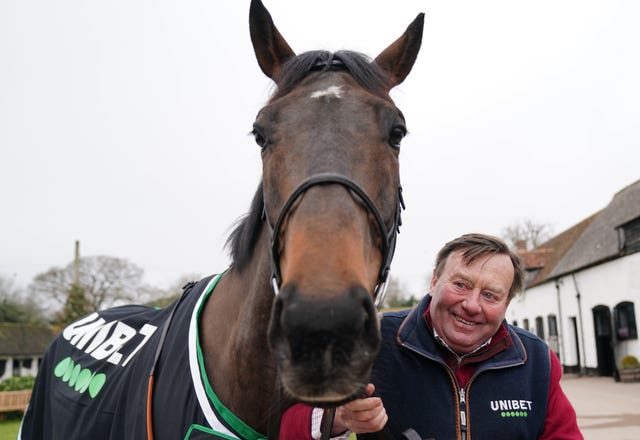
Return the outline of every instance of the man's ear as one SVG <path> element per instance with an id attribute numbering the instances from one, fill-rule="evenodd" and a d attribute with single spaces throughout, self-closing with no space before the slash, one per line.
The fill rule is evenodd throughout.
<path id="1" fill-rule="evenodd" d="M 430 285 L 430 290 L 433 290 L 438 280 L 438 278 L 436 274 L 435 269 L 432 274 Z"/>

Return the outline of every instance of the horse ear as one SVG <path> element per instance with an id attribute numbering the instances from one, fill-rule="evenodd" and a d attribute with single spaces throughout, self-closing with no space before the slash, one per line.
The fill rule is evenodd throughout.
<path id="1" fill-rule="evenodd" d="M 385 71 L 389 74 L 389 90 L 402 82 L 410 72 L 413 66 L 420 48 L 422 40 L 424 20 L 424 13 L 420 13 L 408 27 L 401 37 L 400 37 L 375 58 L 375 62 Z"/>
<path id="2" fill-rule="evenodd" d="M 250 33 L 252 42 L 258 63 L 261 69 L 267 76 L 275 81 L 279 74 L 282 65 L 286 60 L 296 55 L 274 25 L 271 15 L 260 0 L 252 0 L 250 8 L 249 25 L 250 23 Z"/>

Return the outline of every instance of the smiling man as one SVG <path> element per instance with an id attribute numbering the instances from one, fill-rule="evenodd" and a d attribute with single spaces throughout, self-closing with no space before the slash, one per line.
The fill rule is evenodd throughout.
<path id="1" fill-rule="evenodd" d="M 366 388 L 371 397 L 353 401 L 337 409 L 331 433 L 336 438 L 345 438 L 351 432 L 359 433 L 358 438 L 459 439 L 582 439 L 574 410 L 560 386 L 561 368 L 559 360 L 543 341 L 531 333 L 510 325 L 504 319 L 510 301 L 523 287 L 524 274 L 519 258 L 498 238 L 480 234 L 466 234 L 446 244 L 437 255 L 429 292 L 413 310 L 385 314 L 381 322 L 382 346 L 372 372 L 372 383 Z M 318 439 L 323 410 L 297 404 L 284 413 L 280 438 Z"/>
<path id="2" fill-rule="evenodd" d="M 471 353 L 488 343 L 501 325 L 511 298 L 511 287 L 519 289 L 522 283 L 518 266 L 518 278 L 514 280 L 516 271 L 514 265 L 519 265 L 518 260 L 507 253 L 501 254 L 494 252 L 483 254 L 483 246 L 452 251 L 449 255 L 449 248 L 455 245 L 451 244 L 441 252 L 433 275 L 431 285 L 430 317 L 435 335 L 440 338 L 441 342 L 455 354 L 466 354 Z"/>

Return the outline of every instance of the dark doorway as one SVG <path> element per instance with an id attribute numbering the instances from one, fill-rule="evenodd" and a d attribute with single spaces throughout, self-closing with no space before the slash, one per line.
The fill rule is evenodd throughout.
<path id="1" fill-rule="evenodd" d="M 581 354 L 579 342 L 579 336 L 577 322 L 577 318 L 574 316 L 569 317 L 570 323 L 570 329 L 575 349 L 576 363 L 575 367 L 568 368 L 568 372 L 578 373 L 580 372 L 581 364 Z"/>
<path id="2" fill-rule="evenodd" d="M 599 376 L 613 376 L 615 372 L 615 359 L 613 349 L 613 334 L 611 314 L 609 307 L 602 305 L 592 308 L 596 345 L 597 357 L 598 365 L 597 367 Z"/>

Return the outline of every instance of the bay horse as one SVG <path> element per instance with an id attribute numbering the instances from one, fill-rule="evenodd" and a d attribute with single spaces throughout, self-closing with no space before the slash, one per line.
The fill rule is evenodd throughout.
<path id="1" fill-rule="evenodd" d="M 188 285 L 180 299 L 163 311 L 141 306 L 125 306 L 94 313 L 66 327 L 46 352 L 22 426 L 22 439 L 234 439 L 262 439 L 272 428 L 273 396 L 282 396 L 283 401 L 299 401 L 328 408 L 361 396 L 380 343 L 375 297 L 379 299 L 387 282 L 403 205 L 399 173 L 400 144 L 407 131 L 404 118 L 388 92 L 406 78 L 413 66 L 421 44 L 424 15 L 420 13 L 401 36 L 373 60 L 354 52 L 313 51 L 296 55 L 279 32 L 261 0 L 252 0 L 250 8 L 250 34 L 259 67 L 277 85 L 274 94 L 259 112 L 251 130 L 262 155 L 262 179 L 248 212 L 228 238 L 232 263 L 225 272 Z"/>

